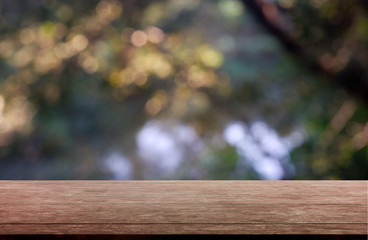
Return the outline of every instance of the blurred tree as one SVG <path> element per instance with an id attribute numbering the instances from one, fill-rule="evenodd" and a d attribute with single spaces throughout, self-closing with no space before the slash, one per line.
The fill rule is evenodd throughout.
<path id="1" fill-rule="evenodd" d="M 289 0 L 267 1 L 235 0 L 201 1 L 196 0 L 178 1 L 116 1 L 112 0 L 92 1 L 15 1 L 0 1 L 0 166 L 0 179 L 171 179 L 290 179 L 363 179 L 367 177 L 368 161 L 368 110 L 362 101 L 367 101 L 368 23 L 367 7 L 365 1 L 301 1 Z M 346 94 L 339 85 L 352 94 Z"/>

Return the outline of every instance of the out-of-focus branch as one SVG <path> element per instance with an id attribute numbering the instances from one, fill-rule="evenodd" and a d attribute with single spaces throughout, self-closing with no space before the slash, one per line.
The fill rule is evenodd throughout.
<path id="1" fill-rule="evenodd" d="M 337 73 L 325 67 L 320 63 L 319 58 L 310 54 L 299 44 L 297 40 L 290 36 L 290 35 L 284 27 L 284 21 L 282 17 L 282 13 L 278 10 L 277 5 L 271 2 L 267 2 L 262 0 L 242 0 L 243 4 L 247 7 L 254 16 L 273 36 L 277 38 L 287 51 L 296 56 L 298 60 L 308 67 L 332 80 L 340 85 L 349 92 L 362 100 L 366 103 L 368 103 L 368 76 L 361 65 L 353 60 L 349 62 L 343 70 Z"/>

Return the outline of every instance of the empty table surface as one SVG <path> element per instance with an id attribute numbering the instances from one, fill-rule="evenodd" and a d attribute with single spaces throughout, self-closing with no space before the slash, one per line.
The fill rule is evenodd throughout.
<path id="1" fill-rule="evenodd" d="M 363 235 L 367 233 L 367 181 L 0 181 L 0 234 L 78 234 L 111 234 L 115 235 L 144 234 L 308 234 Z"/>

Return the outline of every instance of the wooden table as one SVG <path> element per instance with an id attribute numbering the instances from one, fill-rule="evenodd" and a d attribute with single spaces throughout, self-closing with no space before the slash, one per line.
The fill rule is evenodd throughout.
<path id="1" fill-rule="evenodd" d="M 18 239 L 31 237 L 64 239 L 68 238 L 89 239 L 150 239 L 154 237 L 164 239 L 180 238 L 179 234 L 200 234 L 196 239 L 210 236 L 213 240 L 221 237 L 216 234 L 231 234 L 224 239 L 241 237 L 233 234 L 243 234 L 242 239 L 366 239 L 367 229 L 367 181 L 0 181 L 0 239 Z"/>

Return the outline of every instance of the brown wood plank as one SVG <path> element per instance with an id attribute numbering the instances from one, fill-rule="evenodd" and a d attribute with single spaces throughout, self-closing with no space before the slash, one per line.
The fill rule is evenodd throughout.
<path id="1" fill-rule="evenodd" d="M 367 204 L 367 197 L 363 193 L 367 191 L 367 181 L 246 181 L 0 181 L 0 188 L 1 194 L 7 195 L 8 202 L 27 203 L 27 198 L 31 201 L 39 201 L 51 203 L 65 199 L 71 202 L 94 202 L 103 200 L 105 202 L 112 204 L 123 202 L 126 203 L 179 203 L 237 203 L 274 204 L 287 203 L 336 204 L 340 203 L 347 204 Z M 20 191 L 15 195 L 6 193 L 13 193 L 15 188 L 19 188 L 25 191 Z"/>
<path id="2" fill-rule="evenodd" d="M 0 181 L 0 234 L 367 234 L 367 181 Z"/>
<path id="3" fill-rule="evenodd" d="M 6 224 L 8 225 L 1 225 L 1 232 L 8 234 L 87 234 L 111 234 L 115 235 L 139 234 L 322 234 L 365 234 L 367 229 L 366 224 L 279 224 L 62 224 L 37 224 L 15 225 Z"/>
<path id="4" fill-rule="evenodd" d="M 189 205 L 173 204 L 124 204 L 116 206 L 112 206 L 101 203 L 87 205 L 79 204 L 57 205 L 52 205 L 46 204 L 42 206 L 38 205 L 28 206 L 24 205 L 16 207 L 8 207 L 1 213 L 4 217 L 0 219 L 0 223 L 90 223 L 92 218 L 94 223 L 159 223 L 223 223 L 227 224 L 232 223 L 320 223 L 364 223 L 363 219 L 367 218 L 366 205 L 290 205 L 286 204 L 278 205 L 244 205 L 238 204 L 234 205 L 216 204 L 209 206 L 205 204 L 193 204 Z"/>

